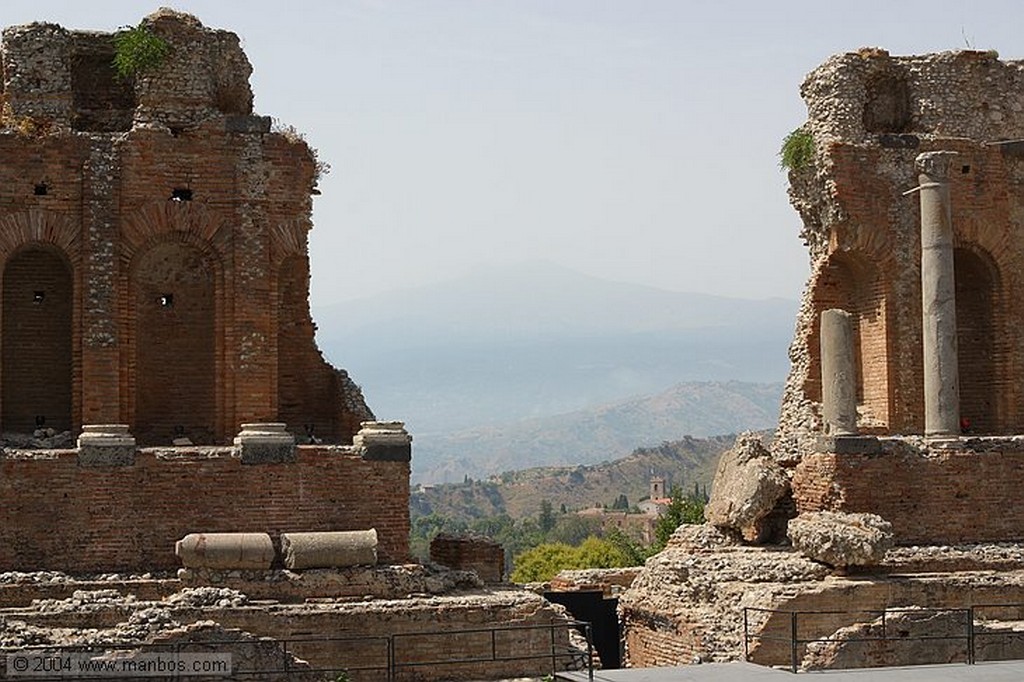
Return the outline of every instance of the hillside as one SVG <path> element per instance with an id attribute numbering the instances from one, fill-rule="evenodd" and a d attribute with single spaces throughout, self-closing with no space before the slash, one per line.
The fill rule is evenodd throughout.
<path id="1" fill-rule="evenodd" d="M 773 427 L 777 419 L 782 385 L 733 382 L 692 382 L 679 384 L 660 393 L 566 414 L 524 420 L 510 424 L 477 428 L 449 434 L 414 434 L 413 481 L 423 483 L 459 482 L 466 478 L 486 478 L 503 471 L 532 467 L 589 465 L 611 459 L 638 446 L 654 446 L 686 434 L 701 438 L 718 434 Z"/>
<path id="2" fill-rule="evenodd" d="M 328 358 L 349 371 L 379 419 L 403 419 L 415 437 L 433 436 L 587 409 L 661 391 L 679 383 L 716 381 L 782 382 L 788 369 L 787 349 L 797 306 L 793 300 L 749 300 L 671 291 L 598 279 L 544 262 L 528 262 L 515 266 L 485 269 L 446 281 L 316 308 L 318 339 Z M 689 429 L 673 432 L 668 437 L 695 432 Z"/>
<path id="3" fill-rule="evenodd" d="M 536 515 L 543 501 L 548 500 L 557 510 L 563 503 L 569 511 L 601 504 L 611 505 L 619 494 L 625 494 L 632 505 L 648 495 L 650 477 L 654 474 L 667 477 L 669 486 L 677 485 L 687 492 L 696 484 L 710 487 L 719 455 L 733 444 L 735 435 L 705 438 L 686 437 L 680 440 L 667 441 L 653 447 L 638 448 L 626 457 L 596 464 L 558 467 L 541 467 L 505 472 L 489 479 L 415 488 L 410 499 L 410 510 L 414 518 L 434 513 L 447 518 L 469 520 L 505 513 L 517 519 Z"/>

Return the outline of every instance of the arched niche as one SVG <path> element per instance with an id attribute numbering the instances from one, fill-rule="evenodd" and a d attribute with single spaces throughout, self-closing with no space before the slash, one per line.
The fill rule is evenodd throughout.
<path id="1" fill-rule="evenodd" d="M 872 432 L 887 432 L 891 417 L 891 397 L 888 330 L 886 325 L 884 283 L 878 267 L 863 255 L 852 252 L 837 251 L 829 256 L 819 273 L 812 296 L 815 317 L 813 332 L 809 341 L 809 368 L 804 392 L 811 401 L 821 402 L 820 315 L 825 310 L 835 308 L 845 310 L 852 315 L 859 423 L 861 430 Z"/>
<path id="2" fill-rule="evenodd" d="M 998 396 L 1000 379 L 1008 376 L 1008 350 L 1001 341 L 999 331 L 997 297 L 999 276 L 997 266 L 988 254 L 979 249 L 967 247 L 954 248 L 954 255 L 960 409 L 962 419 L 969 423 L 971 433 L 986 434 L 998 433 L 1004 430 Z"/>
<path id="3" fill-rule="evenodd" d="M 216 390 L 217 373 L 216 350 L 216 280 L 215 269 L 205 253 L 189 244 L 163 240 L 135 256 L 131 269 L 130 300 L 134 333 L 134 417 L 133 432 L 141 445 L 170 444 L 176 437 L 184 437 L 196 444 L 211 444 L 216 441 L 217 427 Z"/>
<path id="4" fill-rule="evenodd" d="M 73 273 L 66 256 L 54 247 L 39 244 L 26 246 L 12 254 L 5 265 L 3 273 L 2 336 L 2 366 L 0 372 L 2 379 L 2 431 L 31 434 L 39 425 L 64 432 L 72 428 L 72 388 L 73 354 L 72 324 L 73 308 Z"/>

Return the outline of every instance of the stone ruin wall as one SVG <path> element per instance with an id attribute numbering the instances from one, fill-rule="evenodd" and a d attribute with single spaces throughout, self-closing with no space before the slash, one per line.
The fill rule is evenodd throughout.
<path id="1" fill-rule="evenodd" d="M 1024 250 L 1024 145 L 1009 142 L 1024 138 L 1024 62 L 1002 62 L 993 53 L 966 51 L 896 58 L 881 50 L 867 49 L 832 57 L 808 76 L 800 90 L 809 107 L 805 129 L 814 136 L 814 164 L 790 173 L 790 199 L 804 221 L 801 235 L 808 245 L 812 272 L 800 307 L 780 422 L 778 456 L 793 460 L 822 429 L 819 404 L 821 397 L 817 320 L 824 309 L 837 306 L 853 313 L 857 340 L 858 405 L 861 432 L 884 434 L 918 434 L 923 432 L 919 199 L 901 193 L 918 186 L 915 156 L 930 150 L 956 150 L 950 175 L 956 255 L 962 413 L 971 420 L 973 433 L 988 435 L 1024 432 L 1024 374 L 1024 338 L 1014 334 L 1012 322 L 1024 316 L 1024 282 L 1019 278 Z"/>
<path id="2" fill-rule="evenodd" d="M 1024 62 L 1001 62 L 994 53 L 967 51 L 895 58 L 882 50 L 866 49 L 832 57 L 809 75 L 800 89 L 809 109 L 804 129 L 814 137 L 813 163 L 790 172 L 790 199 L 804 221 L 801 235 L 809 248 L 811 274 L 799 311 L 774 456 L 793 471 L 798 462 L 792 488 L 797 512 L 824 510 L 877 513 L 893 523 L 900 543 L 1024 540 L 1014 492 L 1024 483 L 1018 462 L 1022 444 L 1007 436 L 1024 432 L 1024 336 L 1015 333 L 1015 324 L 1024 314 L 1024 141 Z M 1002 436 L 1003 440 L 966 440 L 943 447 L 907 436 L 924 433 L 924 381 L 922 338 L 920 198 L 903 193 L 919 185 L 915 159 L 921 152 L 955 150 L 949 174 L 953 225 L 961 414 L 971 422 L 968 436 Z M 836 307 L 852 313 L 859 432 L 901 438 L 902 442 L 884 440 L 877 453 L 816 453 L 815 439 L 822 434 L 819 323 L 821 312 Z"/>
<path id="3" fill-rule="evenodd" d="M 0 347 L 0 431 L 31 434 L 40 415 L 56 431 L 76 431 L 84 424 L 127 423 L 141 445 L 165 445 L 180 434 L 199 444 L 228 444 L 242 423 L 281 421 L 301 437 L 309 423 L 324 442 L 348 443 L 363 421 L 373 417 L 349 375 L 328 365 L 315 345 L 309 302 L 308 231 L 318 169 L 315 156 L 299 135 L 272 131 L 269 118 L 253 115 L 249 63 L 233 33 L 205 28 L 194 17 L 161 9 L 142 23 L 172 46 L 170 54 L 158 67 L 125 82 L 114 74 L 112 35 L 70 31 L 49 23 L 10 27 L 3 32 L 0 148 L 0 261 L 3 265 Z"/>

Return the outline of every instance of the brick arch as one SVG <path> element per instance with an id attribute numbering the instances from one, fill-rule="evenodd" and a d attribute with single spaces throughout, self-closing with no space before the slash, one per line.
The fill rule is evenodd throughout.
<path id="1" fill-rule="evenodd" d="M 2 320 L 0 335 L 0 382 L 2 386 L 0 393 L 0 422 L 4 431 L 30 434 L 37 426 L 37 419 L 46 427 L 62 432 L 75 427 L 76 344 L 73 332 L 75 314 L 75 276 L 71 261 L 64 251 L 50 242 L 34 240 L 7 254 L 2 277 Z"/>
<path id="2" fill-rule="evenodd" d="M 53 246 L 65 255 L 73 269 L 77 266 L 79 258 L 79 228 L 61 214 L 39 210 L 28 210 L 0 217 L 0 258 L 5 259 L 23 246 L 31 244 L 43 244 Z"/>
<path id="3" fill-rule="evenodd" d="M 809 340 L 810 365 L 803 390 L 810 400 L 821 403 L 820 315 L 825 309 L 838 308 L 851 313 L 853 324 L 855 366 L 857 381 L 856 391 L 861 430 L 883 432 L 889 428 L 892 417 L 892 389 L 889 377 L 889 344 L 886 314 L 886 282 L 879 267 L 868 256 L 852 251 L 835 251 L 827 258 L 818 271 L 813 291 L 814 327 Z"/>
<path id="4" fill-rule="evenodd" d="M 960 398 L 960 411 L 962 416 L 970 421 L 972 433 L 993 434 L 1007 431 L 1006 410 L 999 399 L 1011 389 L 1011 347 L 1005 331 L 1005 317 L 1001 303 L 1002 277 L 997 263 L 986 250 L 974 244 L 962 243 L 954 249 L 955 284 Z"/>
<path id="5" fill-rule="evenodd" d="M 122 256 L 130 261 L 136 252 L 172 235 L 181 242 L 216 251 L 218 259 L 225 260 L 230 253 L 231 231 L 225 221 L 201 204 L 189 201 L 156 201 L 148 204 L 135 211 L 124 220 L 122 228 Z"/>
<path id="6" fill-rule="evenodd" d="M 271 260 L 276 270 L 280 268 L 283 260 L 292 257 L 305 257 L 308 251 L 308 233 L 311 228 L 310 221 L 306 218 L 300 218 L 273 225 L 269 231 L 271 239 Z"/>

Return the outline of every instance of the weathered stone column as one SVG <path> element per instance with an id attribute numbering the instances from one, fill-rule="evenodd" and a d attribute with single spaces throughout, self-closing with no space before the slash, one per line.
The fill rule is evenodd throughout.
<path id="1" fill-rule="evenodd" d="M 822 413 L 825 423 L 825 434 L 830 435 L 856 435 L 857 429 L 856 395 L 853 328 L 851 314 L 841 309 L 830 309 L 822 312 L 820 322 L 820 345 L 822 400 Z"/>
<path id="2" fill-rule="evenodd" d="M 916 160 L 919 179 L 921 215 L 921 266 L 925 424 L 925 436 L 959 436 L 960 423 L 953 237 L 948 179 L 949 163 L 955 152 L 938 151 L 919 154 Z"/>

